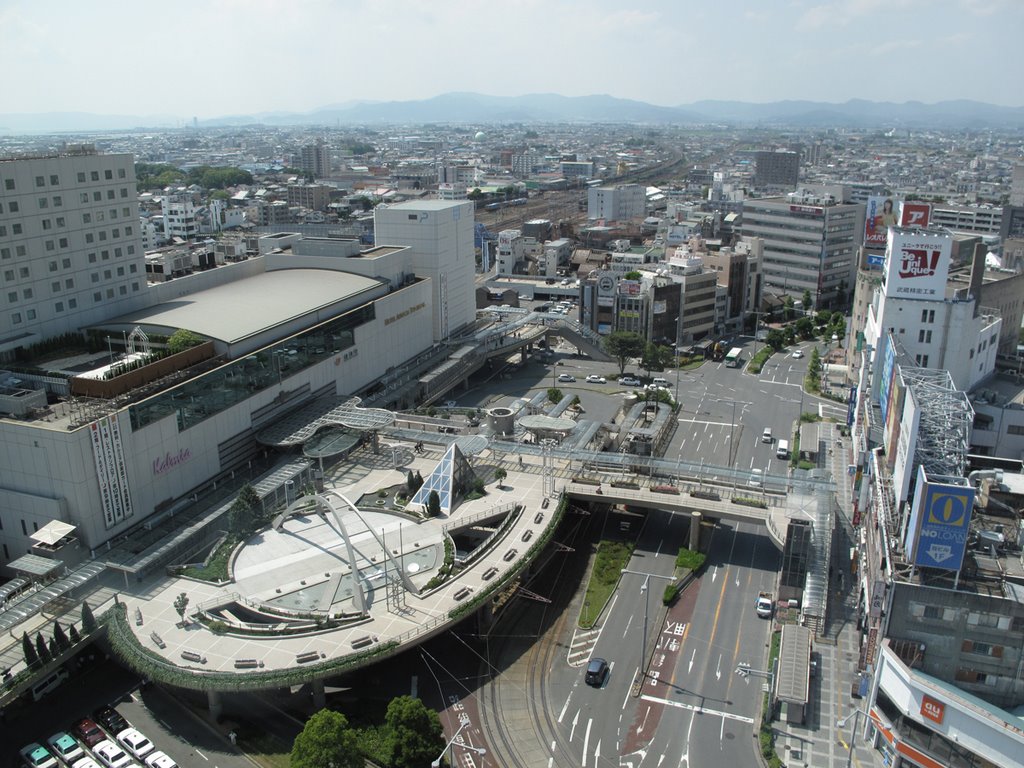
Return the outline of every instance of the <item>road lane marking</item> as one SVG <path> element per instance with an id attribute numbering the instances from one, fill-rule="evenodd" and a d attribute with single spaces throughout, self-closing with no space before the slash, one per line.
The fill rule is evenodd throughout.
<path id="1" fill-rule="evenodd" d="M 631 683 L 626 692 L 621 709 L 624 711 L 627 705 L 630 698 L 632 698 L 632 691 L 639 673 L 639 666 L 635 670 Z"/>
<path id="2" fill-rule="evenodd" d="M 622 638 L 623 637 L 624 639 L 629 632 L 631 624 L 635 615 L 631 615 L 627 621 L 626 624 Z"/>
<path id="3" fill-rule="evenodd" d="M 588 720 L 583 743 L 583 753 L 582 764 L 583 768 L 586 768 L 587 762 L 587 756 L 589 745 L 589 738 L 593 721 L 593 718 L 588 719 Z"/>
<path id="4" fill-rule="evenodd" d="M 579 720 L 580 710 L 577 711 L 573 719 L 569 739 L 570 742 L 572 742 L 575 730 Z"/>
<path id="5" fill-rule="evenodd" d="M 208 759 L 199 749 L 194 748 L 194 751 L 203 759 L 207 761 L 209 761 L 209 757 Z"/>
<path id="6" fill-rule="evenodd" d="M 731 422 L 720 422 L 691 419 L 678 419 L 678 423 L 705 424 L 705 433 L 711 425 L 718 426 L 732 426 Z"/>
<path id="7" fill-rule="evenodd" d="M 569 695 L 568 695 L 559 715 L 557 721 L 560 725 L 562 722 L 570 702 L 571 701 L 572 691 L 570 691 Z"/>
<path id="8" fill-rule="evenodd" d="M 690 661 L 688 665 L 688 671 L 687 669 L 688 674 L 692 672 L 692 670 L 694 663 L 696 652 L 696 648 L 694 648 Z"/>
<path id="9" fill-rule="evenodd" d="M 664 699 L 644 694 L 641 699 L 654 703 L 659 703 L 677 708 L 688 710 L 698 714 L 706 714 L 716 716 L 749 724 L 754 722 L 753 718 L 748 717 L 732 713 L 715 710 L 668 699 Z"/>

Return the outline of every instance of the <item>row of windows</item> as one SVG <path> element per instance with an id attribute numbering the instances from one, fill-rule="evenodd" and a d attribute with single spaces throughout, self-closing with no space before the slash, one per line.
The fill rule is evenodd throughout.
<path id="1" fill-rule="evenodd" d="M 16 274 L 14 269 L 5 269 L 3 275 L 5 282 L 13 282 L 17 278 L 31 278 L 30 266 L 21 266 Z M 48 270 L 55 273 L 59 269 L 68 270 L 72 268 L 72 262 L 70 258 L 63 258 L 59 263 L 55 260 L 48 261 Z M 99 258 L 104 261 L 111 259 L 111 251 L 104 250 L 99 253 Z M 125 252 L 121 247 L 115 247 L 113 251 L 113 258 L 121 258 Z M 98 259 L 97 253 L 88 253 L 88 263 L 96 263 Z M 137 273 L 138 264 L 132 263 L 127 268 L 129 273 Z M 129 245 L 126 249 L 128 255 L 135 255 L 135 245 Z M 117 275 L 122 277 L 125 273 L 125 267 L 117 267 Z M 98 273 L 93 273 L 92 282 L 98 282 Z M 109 279 L 111 275 L 109 269 L 104 272 L 105 279 Z"/>
<path id="2" fill-rule="evenodd" d="M 46 251 L 53 251 L 59 248 L 63 249 L 69 247 L 69 240 L 65 236 L 54 240 L 44 240 L 44 247 Z M 134 226 L 126 225 L 123 230 L 118 227 L 112 228 L 109 233 L 109 239 L 118 239 L 122 237 L 130 237 L 134 235 Z M 105 242 L 108 238 L 108 232 L 102 229 L 95 232 L 85 232 L 85 241 L 88 245 L 96 241 Z M 22 224 L 16 223 L 11 226 L 11 235 L 24 235 Z M 11 252 L 9 247 L 4 247 L 0 253 L 0 258 L 10 258 Z M 9 228 L 5 225 L 0 225 L 0 237 L 7 237 Z M 64 219 L 58 219 L 58 226 L 64 226 Z M 43 225 L 44 230 L 49 228 L 47 219 Z M 23 251 L 25 246 L 19 246 Z M 23 252 L 17 255 L 24 255 Z"/>
<path id="3" fill-rule="evenodd" d="M 91 198 L 93 202 L 101 202 L 104 198 L 101 190 L 93 190 Z M 82 192 L 80 195 L 80 203 L 87 204 L 90 200 L 90 196 L 88 192 Z M 106 189 L 106 199 L 111 200 L 116 199 L 115 189 Z M 122 198 L 126 198 L 130 195 L 127 187 L 121 187 L 118 194 Z"/>
<path id="4" fill-rule="evenodd" d="M 51 174 L 47 177 L 46 175 L 39 175 L 35 176 L 35 188 L 42 188 L 46 186 L 48 180 L 50 186 L 60 186 L 60 179 L 58 174 Z M 96 182 L 100 181 L 100 171 L 94 170 L 87 175 L 85 172 L 77 172 L 77 179 L 78 183 L 86 183 L 87 181 Z M 4 183 L 5 191 L 16 191 L 16 183 L 14 178 L 5 178 Z M 103 174 L 103 180 L 113 180 L 115 171 L 112 169 L 104 169 Z M 117 168 L 116 173 L 117 179 L 127 179 L 127 173 L 125 168 Z"/>
<path id="5" fill-rule="evenodd" d="M 126 296 L 128 292 L 128 286 L 122 285 L 117 288 L 116 294 L 114 288 L 108 288 L 105 292 L 99 291 L 93 293 L 93 302 L 98 303 L 114 299 L 115 295 Z M 23 317 L 22 311 L 11 313 L 11 321 L 12 325 L 18 325 L 26 321 L 33 321 L 36 317 L 36 309 L 27 309 Z M 62 313 L 66 310 L 73 310 L 77 308 L 77 298 L 70 298 L 66 302 L 62 301 L 55 302 L 54 307 L 55 313 Z M 137 292 L 141 289 L 139 282 L 132 282 L 131 287 L 132 292 Z"/>

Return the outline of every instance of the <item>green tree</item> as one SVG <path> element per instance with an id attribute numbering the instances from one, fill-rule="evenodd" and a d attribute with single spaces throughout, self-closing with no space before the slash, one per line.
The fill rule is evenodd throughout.
<path id="1" fill-rule="evenodd" d="M 46 642 L 40 631 L 35 640 L 36 651 L 42 665 L 48 664 L 54 659 Z"/>
<path id="2" fill-rule="evenodd" d="M 210 193 L 209 198 L 211 200 L 226 200 L 230 199 L 231 195 L 228 191 L 222 189 L 218 189 Z"/>
<path id="3" fill-rule="evenodd" d="M 816 347 L 812 349 L 808 362 L 807 376 L 815 381 L 819 380 L 822 370 L 820 354 Z"/>
<path id="4" fill-rule="evenodd" d="M 97 629 L 97 622 L 88 603 L 83 601 L 81 613 L 82 627 L 84 633 L 90 634 Z"/>
<path id="5" fill-rule="evenodd" d="M 630 271 L 625 274 L 623 279 L 636 281 L 642 279 L 642 274 L 638 271 Z"/>
<path id="6" fill-rule="evenodd" d="M 623 331 L 615 331 L 604 338 L 605 351 L 618 361 L 620 376 L 624 371 L 627 363 L 630 358 L 640 357 L 644 353 L 645 343 L 644 338 L 635 332 Z"/>
<path id="7" fill-rule="evenodd" d="M 80 634 L 74 624 L 70 624 L 69 631 L 70 641 L 72 645 L 77 645 L 81 640 Z"/>
<path id="8" fill-rule="evenodd" d="M 472 191 L 468 192 L 466 196 L 468 200 L 474 201 L 482 200 L 486 195 L 481 191 L 479 187 L 475 187 Z"/>
<path id="9" fill-rule="evenodd" d="M 290 759 L 291 768 L 324 768 L 329 765 L 338 768 L 363 768 L 365 760 L 358 747 L 357 734 L 351 729 L 345 716 L 332 710 L 324 709 L 312 715 L 306 723 L 301 733 L 297 735 L 293 743 Z"/>
<path id="10" fill-rule="evenodd" d="M 787 294 L 784 300 L 784 317 L 787 322 L 792 319 L 795 306 L 794 300 L 792 296 Z"/>
<path id="11" fill-rule="evenodd" d="M 173 605 L 181 620 L 181 624 L 184 624 L 185 615 L 189 601 L 189 599 L 186 593 L 182 592 L 175 599 Z"/>
<path id="12" fill-rule="evenodd" d="M 502 468 L 497 468 L 494 473 L 495 478 L 497 482 L 497 486 L 499 489 L 502 488 L 502 484 L 507 476 L 507 471 Z"/>
<path id="13" fill-rule="evenodd" d="M 169 337 L 167 342 L 169 354 L 176 354 L 198 345 L 204 343 L 205 339 L 197 334 L 186 329 L 178 329 Z"/>
<path id="14" fill-rule="evenodd" d="M 254 512 L 260 508 L 261 501 L 259 496 L 249 483 L 241 487 L 238 493 L 236 501 Z"/>
<path id="15" fill-rule="evenodd" d="M 409 496 L 415 493 L 416 487 L 416 482 L 415 475 L 411 469 L 407 472 L 406 483 L 406 491 Z"/>
<path id="16" fill-rule="evenodd" d="M 812 319 L 805 315 L 798 319 L 795 324 L 795 329 L 797 333 L 801 338 L 806 339 L 811 338 L 814 334 L 814 327 Z"/>
<path id="17" fill-rule="evenodd" d="M 430 517 L 438 517 L 441 513 L 440 498 L 436 490 L 431 490 L 428 495 L 427 506 L 427 515 Z"/>
<path id="18" fill-rule="evenodd" d="M 811 294 L 809 289 L 805 289 L 802 296 L 802 305 L 805 312 L 813 310 L 812 303 L 812 299 Z"/>
<path id="19" fill-rule="evenodd" d="M 393 768 L 421 768 L 428 765 L 444 750 L 446 742 L 437 713 L 424 705 L 421 700 L 410 696 L 400 696 L 390 701 L 385 717 L 385 726 L 390 744 L 389 765 Z"/>
<path id="20" fill-rule="evenodd" d="M 231 533 L 239 537 L 245 537 L 251 532 L 253 525 L 251 511 L 243 505 L 241 505 L 236 501 L 231 507 L 228 514 L 228 528 Z"/>
<path id="21" fill-rule="evenodd" d="M 56 643 L 59 650 L 63 651 L 70 647 L 70 642 L 59 621 L 54 621 L 53 639 Z"/>
<path id="22" fill-rule="evenodd" d="M 424 480 L 419 470 L 417 470 L 415 478 L 416 480 L 416 491 L 424 485 Z"/>
<path id="23" fill-rule="evenodd" d="M 785 335 L 781 329 L 773 329 L 768 332 L 765 342 L 770 346 L 777 351 L 783 348 L 786 343 Z"/>
<path id="24" fill-rule="evenodd" d="M 549 402 L 556 404 L 561 401 L 563 397 L 563 393 L 559 388 L 555 387 L 550 387 L 547 391 L 547 398 Z"/>
<path id="25" fill-rule="evenodd" d="M 22 641 L 23 653 L 25 662 L 29 669 L 38 669 L 41 665 L 41 661 L 37 652 L 26 632 L 24 631 Z"/>

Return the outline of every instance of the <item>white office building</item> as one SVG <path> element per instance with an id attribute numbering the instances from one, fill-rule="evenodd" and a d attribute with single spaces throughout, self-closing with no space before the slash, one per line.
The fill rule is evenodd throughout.
<path id="1" fill-rule="evenodd" d="M 607 221 L 627 221 L 631 219 L 643 217 L 646 212 L 646 192 L 645 187 L 634 184 L 629 184 L 610 187 L 591 187 L 588 192 L 588 219 L 595 220 L 601 219 Z"/>
<path id="2" fill-rule="evenodd" d="M 89 146 L 53 155 L 0 160 L 0 348 L 0 361 L 21 347 L 88 326 L 98 320 L 140 305 L 146 281 L 139 221 L 133 158 L 126 154 L 99 155 Z"/>

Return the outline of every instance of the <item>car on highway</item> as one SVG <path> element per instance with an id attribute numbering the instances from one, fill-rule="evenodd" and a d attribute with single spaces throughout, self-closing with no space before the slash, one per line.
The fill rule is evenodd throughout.
<path id="1" fill-rule="evenodd" d="M 26 766 L 30 768 L 57 768 L 58 763 L 55 757 L 44 747 L 37 743 L 31 743 L 20 750 L 20 754 Z"/>
<path id="2" fill-rule="evenodd" d="M 141 759 L 150 753 L 154 751 L 154 744 L 135 728 L 129 728 L 117 734 L 117 741 L 129 752 L 137 759 Z"/>
<path id="3" fill-rule="evenodd" d="M 605 384 L 607 381 L 605 377 L 595 374 L 591 374 L 586 377 L 586 382 L 591 383 Z"/>
<path id="4" fill-rule="evenodd" d="M 752 487 L 761 488 L 763 485 L 763 471 L 759 468 L 755 468 L 751 470 L 751 474 L 748 480 L 748 486 Z"/>
<path id="5" fill-rule="evenodd" d="M 48 737 L 47 743 L 51 750 L 66 764 L 70 765 L 76 760 L 84 756 L 84 752 L 82 748 L 74 738 L 68 732 L 60 731 Z"/>
<path id="6" fill-rule="evenodd" d="M 792 354 L 792 358 L 797 359 L 801 359 L 803 356 L 803 351 L 799 349 L 795 350 L 794 350 Z"/>
<path id="7" fill-rule="evenodd" d="M 618 381 L 621 385 L 628 386 L 640 386 L 641 382 L 637 379 L 633 377 L 627 376 L 623 376 L 618 379 Z"/>
<path id="8" fill-rule="evenodd" d="M 93 753 L 106 768 L 130 768 L 135 764 L 130 756 L 113 742 L 109 740 L 104 740 L 96 744 L 92 749 Z"/>
<path id="9" fill-rule="evenodd" d="M 575 376 L 565 373 L 560 373 L 557 378 L 559 382 L 575 382 L 576 380 Z"/>
<path id="10" fill-rule="evenodd" d="M 96 722 L 88 718 L 83 718 L 76 722 L 72 728 L 72 732 L 77 739 L 85 746 L 90 749 L 100 742 L 106 739 L 106 735 Z"/>
<path id="11" fill-rule="evenodd" d="M 152 753 L 145 758 L 145 765 L 149 768 L 178 768 L 176 762 L 165 753 L 161 751 L 157 751 Z"/>
<path id="12" fill-rule="evenodd" d="M 109 705 L 104 705 L 93 711 L 93 720 L 102 726 L 112 734 L 116 734 L 130 727 L 130 723 L 113 707 Z"/>
<path id="13" fill-rule="evenodd" d="M 585 682 L 589 685 L 600 687 L 604 682 L 609 670 L 608 662 L 604 659 L 599 657 L 590 659 L 585 674 Z"/>

